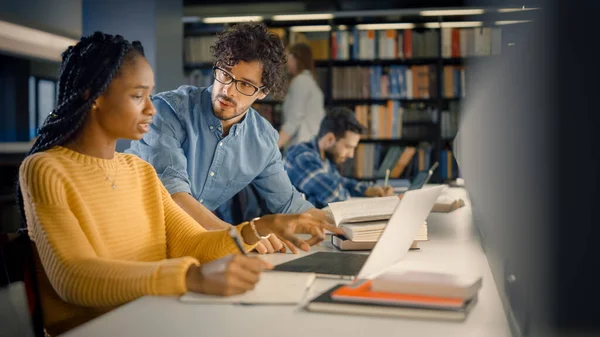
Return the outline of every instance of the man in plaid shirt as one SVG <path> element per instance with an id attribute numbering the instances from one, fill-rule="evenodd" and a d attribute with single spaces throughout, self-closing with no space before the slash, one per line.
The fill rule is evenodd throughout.
<path id="1" fill-rule="evenodd" d="M 360 134 L 364 132 L 364 127 L 357 121 L 353 111 L 342 107 L 333 108 L 325 117 L 321 123 L 319 132 L 317 137 L 308 142 L 295 145 L 289 148 L 285 156 L 285 168 L 292 183 L 316 208 L 324 208 L 328 203 L 346 200 L 350 197 L 374 197 L 394 195 L 393 189 L 389 187 L 375 186 L 370 183 L 362 182 L 342 176 L 336 166 L 343 164 L 346 160 L 354 157 L 354 153 L 360 139 Z"/>

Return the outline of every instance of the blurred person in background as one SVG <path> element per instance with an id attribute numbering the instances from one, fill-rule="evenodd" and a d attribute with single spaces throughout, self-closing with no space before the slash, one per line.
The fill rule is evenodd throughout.
<path id="1" fill-rule="evenodd" d="M 309 141 L 318 134 L 320 122 L 325 115 L 324 106 L 324 95 L 317 82 L 312 54 L 310 46 L 304 43 L 299 43 L 290 47 L 287 60 L 287 71 L 292 77 L 291 82 L 286 94 L 283 104 L 283 124 L 279 133 L 279 139 L 278 144 L 279 148 L 293 145 Z"/>
<path id="2" fill-rule="evenodd" d="M 392 186 L 376 186 L 369 182 L 360 181 L 342 176 L 337 168 L 347 160 L 354 158 L 354 154 L 360 140 L 360 135 L 366 129 L 357 120 L 353 111 L 343 107 L 335 107 L 327 114 L 321 123 L 318 135 L 310 141 L 292 146 L 287 151 L 285 157 L 285 167 L 292 183 L 300 192 L 304 193 L 308 201 L 320 208 L 326 207 L 329 203 L 347 200 L 351 197 L 374 197 L 393 196 L 394 192 Z"/>

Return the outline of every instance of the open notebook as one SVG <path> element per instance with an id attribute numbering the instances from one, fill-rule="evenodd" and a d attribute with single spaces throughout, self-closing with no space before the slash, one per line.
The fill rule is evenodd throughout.
<path id="1" fill-rule="evenodd" d="M 180 297 L 180 302 L 206 304 L 210 303 L 223 304 L 261 304 L 284 305 L 294 305 L 302 302 L 307 290 L 315 280 L 316 273 L 296 273 L 268 271 L 261 274 L 260 280 L 256 285 L 255 289 L 242 294 L 227 297 L 201 294 L 189 292 Z"/>

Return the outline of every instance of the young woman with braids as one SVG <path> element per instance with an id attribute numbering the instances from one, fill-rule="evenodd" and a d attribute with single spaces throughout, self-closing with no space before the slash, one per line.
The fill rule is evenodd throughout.
<path id="1" fill-rule="evenodd" d="M 153 167 L 134 155 L 115 153 L 117 138 L 140 139 L 148 130 L 156 112 L 149 96 L 154 87 L 153 73 L 138 42 L 130 43 L 118 35 L 114 36 L 97 32 L 64 51 L 60 73 L 58 105 L 42 126 L 39 136 L 20 168 L 18 198 L 34 246 L 45 328 L 51 334 L 58 334 L 123 304 L 145 295 L 175 295 L 190 291 L 221 295 L 238 294 L 253 288 L 261 271 L 271 267 L 260 259 L 232 254 L 238 250 L 226 231 L 207 231 L 176 204 L 160 181 Z M 236 227 L 248 250 L 252 249 L 262 236 L 273 233 L 306 250 L 313 244 L 323 239 L 324 229 L 337 230 L 307 215 L 269 215 L 251 223 L 244 223 Z M 313 234 L 308 241 L 300 240 L 294 233 Z"/>

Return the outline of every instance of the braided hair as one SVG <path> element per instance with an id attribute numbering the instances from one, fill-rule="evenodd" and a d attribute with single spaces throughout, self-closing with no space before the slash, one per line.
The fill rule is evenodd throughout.
<path id="1" fill-rule="evenodd" d="M 84 37 L 74 46 L 69 46 L 62 54 L 62 61 L 59 72 L 58 95 L 57 106 L 46 119 L 39 130 L 39 135 L 27 156 L 50 149 L 55 146 L 65 144 L 79 132 L 93 104 L 107 89 L 112 80 L 118 76 L 118 72 L 125 60 L 130 59 L 138 55 L 144 56 L 143 47 L 139 41 L 129 42 L 119 35 L 113 35 L 96 32 L 90 36 Z M 26 226 L 24 211 L 24 202 L 19 183 L 17 179 L 16 188 L 17 202 L 21 216 L 22 226 Z"/>

